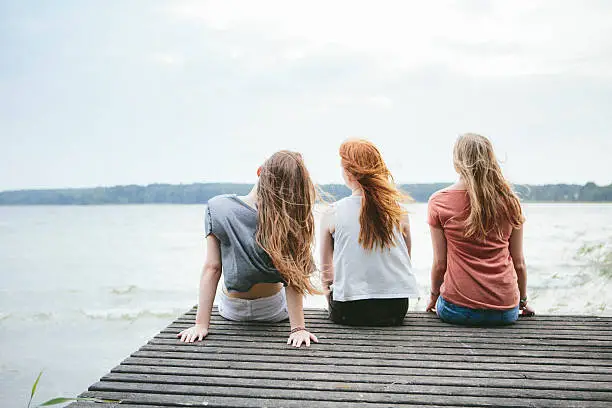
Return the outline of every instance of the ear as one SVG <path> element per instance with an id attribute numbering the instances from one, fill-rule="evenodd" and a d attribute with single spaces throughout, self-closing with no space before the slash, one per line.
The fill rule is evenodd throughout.
<path id="1" fill-rule="evenodd" d="M 345 170 L 345 173 L 348 180 L 349 181 L 352 183 L 355 183 L 357 181 L 355 176 L 351 173 Z"/>
<path id="2" fill-rule="evenodd" d="M 260 177 L 262 168 L 260 165 L 257 170 L 257 176 Z"/>

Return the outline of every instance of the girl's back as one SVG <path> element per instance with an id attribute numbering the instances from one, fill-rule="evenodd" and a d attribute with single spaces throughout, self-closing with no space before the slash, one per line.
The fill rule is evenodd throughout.
<path id="1" fill-rule="evenodd" d="M 466 190 L 446 189 L 438 192 L 429 199 L 428 222 L 431 226 L 443 229 L 447 245 L 447 268 L 444 283 L 441 288 L 442 297 L 447 300 L 459 305 L 475 309 L 500 309 L 511 308 L 518 304 L 519 298 L 517 279 L 509 249 L 509 239 L 513 228 L 508 222 L 503 226 L 500 234 L 492 230 L 484 239 L 475 236 L 465 237 L 465 222 L 470 210 L 470 200 Z"/>
<path id="2" fill-rule="evenodd" d="M 335 280 L 333 286 L 334 300 L 347 301 L 371 298 L 396 298 L 418 296 L 417 285 L 407 248 L 403 241 L 401 231 L 395 230 L 395 245 L 382 249 L 378 247 L 367 251 L 359 242 L 361 228 L 359 220 L 363 197 L 354 195 L 335 202 L 331 217 L 334 225 L 334 239 L 333 260 L 335 275 Z"/>
<path id="3" fill-rule="evenodd" d="M 233 193 L 214 197 L 209 200 L 206 211 L 205 220 L 205 236 L 212 234 L 218 239 L 221 251 L 225 289 L 231 292 L 248 292 L 256 283 L 270 283 L 285 282 L 264 249 L 257 243 L 255 238 L 257 225 L 257 211 Z"/>

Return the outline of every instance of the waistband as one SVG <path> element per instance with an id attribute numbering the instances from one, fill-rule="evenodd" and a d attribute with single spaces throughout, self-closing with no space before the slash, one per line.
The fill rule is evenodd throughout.
<path id="1" fill-rule="evenodd" d="M 253 299 L 244 299 L 232 297 L 228 296 L 225 290 L 220 291 L 219 297 L 223 297 L 224 301 L 238 304 L 245 304 L 243 305 L 251 304 L 255 304 L 268 303 L 272 301 L 283 299 L 285 298 L 285 289 L 284 287 L 275 294 L 271 296 Z"/>

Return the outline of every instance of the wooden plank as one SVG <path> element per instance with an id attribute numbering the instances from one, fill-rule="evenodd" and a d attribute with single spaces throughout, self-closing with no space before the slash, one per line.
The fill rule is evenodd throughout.
<path id="1" fill-rule="evenodd" d="M 479 343 L 468 340 L 463 341 L 439 342 L 424 340 L 413 340 L 409 338 L 401 344 L 394 346 L 384 342 L 375 346 L 377 351 L 387 350 L 391 351 L 401 349 L 407 352 L 418 352 L 422 349 L 456 349 L 471 353 L 471 350 L 482 350 L 486 353 L 492 353 L 499 354 L 499 344 L 489 343 Z M 278 349 L 278 344 L 235 337 L 227 338 L 222 341 L 209 338 L 202 342 L 184 343 L 175 337 L 171 338 L 164 338 L 154 337 L 146 344 L 157 345 L 183 345 L 187 347 L 208 346 L 227 347 L 265 348 Z M 612 348 L 599 348 L 575 346 L 554 346 L 535 344 L 508 344 L 505 350 L 515 350 L 539 352 L 548 354 L 560 352 L 585 353 L 597 352 L 603 354 L 608 358 L 612 358 Z M 317 343 L 317 348 L 328 350 L 340 349 L 345 350 L 349 348 L 354 351 L 371 351 L 373 346 L 370 342 L 365 343 L 358 340 L 340 342 L 336 341 L 332 343 L 323 342 Z"/>
<path id="2" fill-rule="evenodd" d="M 326 337 L 333 338 L 337 337 L 344 338 L 351 338 L 355 337 L 369 339 L 374 339 L 383 337 L 388 338 L 402 339 L 406 335 L 426 337 L 453 338 L 471 338 L 477 335 L 481 338 L 485 338 L 490 339 L 512 337 L 516 339 L 544 339 L 567 340 L 582 340 L 587 333 L 586 332 L 578 332 L 574 334 L 549 334 L 544 331 L 540 333 L 536 332 L 526 334 L 509 332 L 490 332 L 484 331 L 480 334 L 476 329 L 475 331 L 459 330 L 452 332 L 418 331 L 415 330 L 407 333 L 389 332 L 382 329 L 367 332 L 356 330 L 345 330 L 339 328 L 333 331 L 317 332 L 317 337 L 325 335 Z M 216 326 L 210 330 L 210 334 L 226 334 L 230 335 L 276 337 L 274 336 L 288 337 L 288 330 L 284 328 L 272 327 L 268 328 L 262 327 L 245 327 L 233 326 L 228 328 Z M 592 340 L 597 340 L 608 342 L 608 347 L 612 342 L 612 335 L 609 336 L 593 335 L 588 334 L 588 338 Z M 161 333 L 175 334 L 186 327 L 176 327 L 170 326 L 170 328 L 164 329 Z"/>
<path id="3" fill-rule="evenodd" d="M 172 407 L 172 405 L 162 405 L 140 404 L 136 405 L 132 404 L 116 403 L 103 403 L 87 401 L 78 401 L 70 405 L 70 408 L 153 408 L 168 407 Z"/>
<path id="4" fill-rule="evenodd" d="M 447 333 L 453 335 L 460 334 L 473 334 L 480 332 L 488 337 L 499 337 L 510 334 L 519 336 L 539 334 L 558 335 L 580 335 L 588 332 L 596 336 L 612 338 L 612 330 L 601 330 L 594 327 L 553 329 L 541 326 L 535 326 L 527 328 L 523 327 L 486 328 L 472 327 L 466 327 L 446 325 L 438 327 L 431 325 L 387 327 L 382 328 L 378 327 L 353 327 L 337 325 L 332 323 L 328 325 L 306 325 L 311 332 L 343 333 L 347 331 L 356 331 L 367 334 L 376 334 L 382 331 L 386 333 L 396 335 L 396 334 L 405 335 L 410 334 L 419 335 L 425 333 L 423 332 L 441 334 Z M 263 330 L 270 326 L 262 325 L 264 324 L 238 326 L 229 322 L 219 323 L 213 326 L 218 330 L 234 330 L 237 326 L 244 330 L 248 330 L 252 331 Z M 175 329 L 179 331 L 192 326 L 193 323 L 174 323 L 163 329 Z M 274 326 L 273 331 L 285 332 L 289 331 L 289 325 Z"/>
<path id="5" fill-rule="evenodd" d="M 382 331 L 395 334 L 417 333 L 425 331 L 439 333 L 473 333 L 478 332 L 497 335 L 497 336 L 506 334 L 510 332 L 521 335 L 545 333 L 549 334 L 570 335 L 582 334 L 587 331 L 596 336 L 606 336 L 612 339 L 612 329 L 608 330 L 603 330 L 595 327 L 585 328 L 571 328 L 567 327 L 561 328 L 551 328 L 534 326 L 526 327 L 518 325 L 488 328 L 489 327 L 472 327 L 454 326 L 447 324 L 442 324 L 436 327 L 424 324 L 416 326 L 408 325 L 381 328 L 379 327 L 356 327 L 344 326 L 333 323 L 325 324 L 308 324 L 308 328 L 314 332 L 343 332 L 347 330 L 351 330 L 366 333 L 378 333 Z M 221 321 L 212 323 L 217 327 L 222 330 L 240 327 L 246 330 L 262 330 L 271 329 L 274 331 L 288 331 L 289 326 L 288 323 L 277 325 L 253 324 L 239 325 L 234 322 L 226 321 Z M 168 326 L 166 329 L 175 329 L 179 331 L 192 326 L 195 321 L 178 321 Z"/>
<path id="6" fill-rule="evenodd" d="M 202 376 L 180 376 L 157 374 L 147 374 L 114 373 L 106 375 L 97 385 L 92 386 L 91 390 L 99 390 L 101 386 L 109 390 L 115 391 L 113 383 L 119 384 L 120 390 L 126 390 L 123 384 L 131 384 L 133 390 L 138 390 L 143 385 L 155 385 L 159 387 L 182 386 L 189 386 L 188 393 L 197 392 L 201 389 L 206 390 L 210 387 L 225 388 L 226 395 L 234 395 L 235 388 L 240 388 L 274 390 L 325 391 L 333 392 L 337 391 L 363 393 L 373 393 L 396 394 L 421 394 L 505 397 L 514 397 L 517 393 L 517 389 L 513 387 L 495 387 L 471 386 L 464 384 L 455 385 L 447 384 L 417 384 L 406 378 L 400 378 L 384 383 L 353 382 L 349 383 L 327 379 L 327 381 L 305 381 L 299 382 L 294 379 L 262 378 L 237 378 Z M 606 388 L 601 385 L 595 390 L 581 390 L 557 388 L 529 388 L 521 389 L 520 395 L 524 398 L 538 398 L 564 400 L 585 400 L 612 401 L 612 393 L 605 392 Z"/>
<path id="7" fill-rule="evenodd" d="M 598 330 L 596 327 L 571 329 L 567 328 L 536 326 L 524 327 L 519 324 L 506 326 L 490 327 L 479 327 L 442 324 L 436 327 L 429 325 L 421 325 L 415 326 L 407 325 L 387 327 L 363 327 L 345 326 L 332 323 L 327 323 L 318 327 L 319 331 L 334 332 L 355 331 L 371 333 L 376 333 L 381 332 L 398 334 L 399 333 L 412 333 L 427 332 L 460 334 L 471 333 L 492 334 L 496 336 L 503 335 L 510 333 L 524 335 L 538 333 L 546 333 L 564 335 L 580 334 L 588 331 L 599 336 L 608 337 L 612 337 L 612 330 Z M 289 326 L 288 322 L 269 324 L 259 323 L 241 324 L 236 322 L 226 321 L 213 322 L 215 327 L 219 330 L 233 329 L 239 327 L 244 330 L 250 330 L 254 331 L 261 330 L 286 331 Z M 193 325 L 194 321 L 176 321 L 166 328 L 172 328 L 183 329 Z"/>
<path id="8" fill-rule="evenodd" d="M 521 330 L 526 329 L 541 328 L 558 330 L 593 329 L 604 331 L 612 331 L 612 323 L 588 322 L 574 322 L 544 321 L 523 319 L 513 324 L 499 327 L 503 329 Z M 446 323 L 437 318 L 432 319 L 404 320 L 402 324 L 398 326 L 385 327 L 386 329 L 417 328 L 452 328 L 459 329 L 466 328 L 463 326 Z M 340 325 L 326 318 L 324 319 L 319 318 L 313 319 L 306 319 L 307 326 L 327 327 L 338 326 L 348 328 L 355 326 Z M 211 318 L 211 324 L 237 324 L 237 322 L 229 321 L 219 317 Z M 174 322 L 184 324 L 192 324 L 195 320 L 195 316 L 191 317 L 181 317 Z M 244 326 L 264 326 L 269 324 L 264 322 L 254 322 L 245 322 Z M 378 328 L 375 326 L 360 326 L 361 329 Z M 278 324 L 283 327 L 289 324 L 287 320 Z M 482 329 L 489 329 L 486 327 L 478 327 Z M 499 328 L 493 327 L 493 331 Z"/>
<path id="9" fill-rule="evenodd" d="M 206 369 L 225 369 L 239 373 L 247 370 L 283 372 L 323 373 L 327 376 L 341 374 L 364 374 L 364 366 L 352 365 L 326 364 L 323 360 L 316 364 L 300 364 L 269 362 L 220 361 L 210 360 L 192 360 L 153 358 L 129 357 L 120 365 L 112 370 L 120 372 L 132 372 L 134 366 L 161 372 L 165 369 L 192 369 L 201 372 Z M 455 376 L 467 378 L 551 379 L 551 380 L 567 379 L 571 373 L 572 380 L 581 381 L 612 382 L 612 374 L 593 373 L 588 370 L 582 373 L 574 371 L 572 367 L 558 367 L 553 371 L 527 371 L 518 368 L 514 370 L 505 370 L 501 368 L 476 366 L 460 367 L 454 365 L 436 365 L 432 367 L 413 367 L 367 366 L 367 373 L 379 376 L 404 376 L 408 375 L 419 376 Z"/>
<path id="10" fill-rule="evenodd" d="M 528 322 L 520 321 L 517 323 L 510 325 L 494 327 L 474 327 L 448 324 L 437 319 L 435 320 L 422 320 L 414 323 L 406 321 L 401 325 L 388 327 L 384 327 L 385 330 L 391 332 L 400 331 L 429 330 L 434 329 L 437 331 L 462 331 L 471 332 L 475 330 L 497 333 L 507 331 L 527 332 L 537 330 L 542 330 L 561 333 L 566 332 L 590 330 L 601 332 L 601 335 L 610 335 L 612 331 L 612 325 L 608 326 L 595 323 L 588 325 L 573 325 L 556 322 L 545 323 L 543 322 Z M 251 328 L 274 327 L 283 328 L 289 325 L 288 321 L 272 324 L 273 325 L 263 322 L 234 322 L 221 318 L 211 320 L 212 324 L 222 327 L 240 326 L 241 327 Z M 322 330 L 331 329 L 348 329 L 371 330 L 380 330 L 380 327 L 366 326 L 360 327 L 341 325 L 328 320 L 307 320 L 308 327 L 316 327 Z M 194 324 L 195 319 L 191 318 L 181 318 L 172 323 L 176 326 L 190 326 Z"/>
<path id="11" fill-rule="evenodd" d="M 509 363 L 503 358 L 492 361 L 487 358 L 469 358 L 469 356 L 457 356 L 451 364 L 455 367 L 462 368 L 477 367 L 483 369 L 494 369 L 498 366 L 505 370 L 544 371 L 588 372 L 606 374 L 612 374 L 612 367 L 596 365 L 577 365 L 572 361 L 550 358 L 545 363 L 535 362 L 526 358 L 521 364 L 515 361 Z M 200 353 L 180 353 L 153 351 L 138 351 L 132 354 L 133 357 L 163 358 L 188 360 L 264 362 L 270 361 L 270 357 L 257 355 L 238 355 L 229 350 L 227 352 L 206 354 Z M 338 365 L 396 367 L 423 367 L 434 368 L 449 364 L 447 359 L 428 360 L 408 358 L 397 360 L 389 360 L 382 358 L 363 358 L 338 361 L 329 361 L 328 364 Z M 313 357 L 296 354 L 289 355 L 285 354 L 280 362 L 276 357 L 276 363 L 313 364 L 322 361 L 322 357 Z M 303 352 L 304 349 L 288 349 L 288 351 Z"/>
<path id="12" fill-rule="evenodd" d="M 331 361 L 340 361 L 347 360 L 354 364 L 376 365 L 384 361 L 391 365 L 409 361 L 420 361 L 424 359 L 433 362 L 447 363 L 466 362 L 474 364 L 483 363 L 507 363 L 525 365 L 555 365 L 581 367 L 579 366 L 590 367 L 612 371 L 612 360 L 582 359 L 573 359 L 550 357 L 535 358 L 525 357 L 514 357 L 501 354 L 497 356 L 487 356 L 467 354 L 457 355 L 417 354 L 410 353 L 398 354 L 381 354 L 367 355 L 360 353 L 324 352 L 315 348 L 303 348 L 299 350 L 287 350 L 293 354 L 285 356 L 295 362 L 300 359 L 306 363 L 315 361 L 319 359 L 334 359 Z M 145 346 L 133 356 L 166 357 L 166 358 L 189 359 L 230 358 L 228 354 L 237 359 L 257 359 L 257 361 L 273 358 L 277 358 L 279 354 L 278 350 L 265 349 L 246 351 L 238 349 L 233 350 L 221 348 L 203 347 L 193 351 L 169 351 Z"/>
<path id="13" fill-rule="evenodd" d="M 573 322 L 562 323 L 557 321 L 551 322 L 541 321 L 543 320 L 519 319 L 518 323 L 506 327 L 514 330 L 518 330 L 538 328 L 543 328 L 559 330 L 571 330 L 594 329 L 604 331 L 612 331 L 612 322 L 605 323 L 597 322 L 588 323 L 582 322 L 579 323 Z M 423 319 L 405 320 L 403 324 L 399 326 L 387 327 L 392 330 L 404 327 L 405 328 L 425 327 L 426 328 L 461 328 L 461 326 L 452 325 L 444 322 L 436 318 L 432 319 Z M 339 325 L 326 318 L 312 318 L 308 320 L 308 327 L 328 327 L 337 326 Z M 195 320 L 195 314 L 188 316 L 181 316 L 174 322 L 184 324 L 193 324 Z M 219 316 L 213 316 L 210 321 L 214 324 L 238 324 L 235 322 L 229 321 Z M 245 326 L 269 325 L 269 323 L 261 322 L 243 322 Z M 369 326 L 364 326 L 360 329 L 369 329 L 374 328 Z M 349 326 L 340 326 L 343 327 L 351 327 Z"/>
<path id="14" fill-rule="evenodd" d="M 549 326 L 559 327 L 560 326 L 584 326 L 604 328 L 609 328 L 612 324 L 612 316 L 549 316 L 537 315 L 533 317 L 524 318 L 520 317 L 517 322 L 509 327 L 516 327 L 524 325 Z M 434 313 L 410 312 L 406 316 L 403 325 L 420 325 L 427 324 L 453 326 L 443 322 Z M 320 323 L 334 323 L 329 320 L 327 311 L 305 309 L 305 318 L 309 321 Z M 196 315 L 195 309 L 176 317 L 176 320 L 194 320 Z M 225 320 L 217 312 L 215 307 L 211 316 L 212 322 Z M 243 322 L 247 324 L 263 324 L 255 322 Z"/>
<path id="15" fill-rule="evenodd" d="M 438 342 L 406 340 L 404 343 L 395 345 L 387 343 L 383 340 L 375 347 L 371 344 L 357 340 L 340 342 L 318 342 L 318 349 L 329 351 L 351 351 L 368 353 L 377 352 L 427 353 L 440 354 L 458 354 L 462 353 L 479 354 L 499 354 L 499 345 L 495 344 L 475 342 L 470 339 L 461 341 Z M 549 356 L 553 352 L 560 357 L 593 358 L 612 359 L 612 349 L 574 346 L 552 346 L 533 344 L 516 344 L 504 350 L 510 355 L 539 356 Z M 225 347 L 255 349 L 277 349 L 279 345 L 274 342 L 263 342 L 248 338 L 228 337 L 222 340 L 216 339 L 212 336 L 202 341 L 187 343 L 181 342 L 177 337 L 167 338 L 155 337 L 148 342 L 147 346 L 166 347 L 180 347 L 184 348 L 205 347 Z"/>
<path id="16" fill-rule="evenodd" d="M 180 406 L 212 408 L 217 407 L 263 408 L 261 407 L 278 408 L 284 407 L 291 408 L 309 408 L 314 406 L 324 408 L 347 408 L 346 402 L 315 400 L 307 399 L 265 398 L 215 396 L 178 395 L 157 393 L 143 395 L 139 393 L 119 392 L 101 392 L 89 391 L 82 394 L 83 397 L 97 397 L 104 395 L 125 401 L 116 408 L 135 407 L 175 407 Z M 425 403 L 421 400 L 413 403 L 409 402 L 410 398 L 405 401 L 394 403 L 393 407 L 406 408 L 427 406 L 429 408 L 443 407 L 448 408 L 475 408 L 483 405 L 448 404 L 444 403 L 440 404 Z M 368 403 L 367 408 L 389 408 L 389 404 Z M 572 405 L 579 408 L 585 405 Z M 91 407 L 92 408 L 100 408 L 100 405 Z M 74 408 L 90 408 L 89 406 Z M 142 404 L 155 404 L 153 405 L 140 405 Z M 147 403 L 141 403 L 144 399 Z M 106 408 L 106 404 L 101 407 Z"/>
<path id="17" fill-rule="evenodd" d="M 590 316 L 546 315 L 539 314 L 529 317 L 525 317 L 519 316 L 518 323 L 542 322 L 552 322 L 574 324 L 601 324 L 612 323 L 612 316 Z M 407 321 L 440 321 L 439 317 L 434 313 L 429 313 L 418 311 L 415 311 L 406 313 L 405 317 Z M 329 314 L 326 309 L 304 309 L 305 318 L 314 319 L 328 320 Z M 196 309 L 177 315 L 175 319 L 187 317 L 195 317 L 197 313 Z M 213 308 L 211 319 L 221 318 L 216 308 Z"/>
<path id="18" fill-rule="evenodd" d="M 578 404 L 588 402 L 588 407 L 610 407 L 609 401 L 590 400 L 560 400 L 552 398 L 541 398 L 523 397 L 525 390 L 514 390 L 511 397 L 497 396 L 482 396 L 476 388 L 475 395 L 466 396 L 449 394 L 453 389 L 444 394 L 428 393 L 421 392 L 396 394 L 385 391 L 381 386 L 381 392 L 364 392 L 345 390 L 330 391 L 295 389 L 275 389 L 247 387 L 205 386 L 185 385 L 136 383 L 99 382 L 90 387 L 90 391 L 101 391 L 105 394 L 124 393 L 140 394 L 143 402 L 148 403 L 150 396 L 157 394 L 179 395 L 183 398 L 188 395 L 199 396 L 228 396 L 267 399 L 284 398 L 297 400 L 326 401 L 334 401 L 346 403 L 383 403 L 392 404 L 396 402 L 427 403 L 442 404 L 452 398 L 454 404 L 461 403 L 472 405 L 488 405 L 520 407 L 531 407 L 535 406 L 550 407 L 567 407 L 574 403 Z"/>
<path id="19" fill-rule="evenodd" d="M 471 357 L 490 356 L 489 361 L 495 361 L 499 358 L 510 359 L 516 361 L 521 358 L 529 358 L 535 360 L 539 363 L 547 361 L 550 357 L 550 352 L 539 352 L 516 350 L 482 350 L 467 348 L 443 349 L 418 349 L 400 346 L 396 347 L 381 347 L 357 350 L 352 347 L 346 349 L 333 347 L 312 347 L 301 352 L 304 355 L 318 356 L 322 358 L 349 358 L 353 359 L 366 358 L 384 358 L 392 360 L 411 358 L 425 358 L 430 359 L 443 358 L 453 362 L 455 357 L 467 354 Z M 215 346 L 205 342 L 187 344 L 183 343 L 171 345 L 166 344 L 162 345 L 148 344 L 143 346 L 140 350 L 145 351 L 158 351 L 184 353 L 198 352 L 209 353 L 221 353 L 228 350 L 228 345 Z M 603 365 L 612 366 L 612 357 L 611 353 L 559 351 L 554 354 L 556 359 L 578 359 L 573 363 L 581 365 Z M 244 354 L 278 356 L 278 345 L 276 348 L 264 347 L 231 347 L 233 354 Z"/>
<path id="20" fill-rule="evenodd" d="M 479 336 L 455 338 L 451 336 L 443 337 L 436 337 L 433 332 L 426 336 L 419 337 L 432 342 L 442 342 L 447 343 L 452 342 L 461 343 L 470 342 L 475 343 L 496 344 L 500 346 L 511 345 L 542 345 L 575 347 L 573 346 L 588 347 L 594 347 L 603 350 L 610 349 L 612 342 L 605 340 L 575 339 L 540 338 L 517 338 L 510 336 L 506 338 L 480 338 Z M 360 344 L 385 345 L 397 343 L 403 344 L 409 341 L 406 337 L 401 335 L 395 336 L 391 335 L 377 336 L 363 334 L 361 335 L 353 335 L 352 331 L 347 331 L 346 335 L 334 333 L 314 333 L 321 339 L 327 340 L 336 344 L 347 344 L 351 343 Z M 260 342 L 267 341 L 282 342 L 289 336 L 277 335 L 273 336 L 257 335 L 257 333 L 252 333 L 247 337 L 244 332 L 239 330 L 229 331 L 219 331 L 216 327 L 212 327 L 207 339 L 212 340 L 231 339 L 237 341 L 241 339 L 255 340 Z M 162 339 L 177 339 L 178 330 L 169 330 L 165 329 L 154 338 Z"/>
<path id="21" fill-rule="evenodd" d="M 308 387 L 324 388 L 331 387 L 338 389 L 347 386 L 355 390 L 364 389 L 364 384 L 375 390 L 381 385 L 418 385 L 452 387 L 510 389 L 515 393 L 515 389 L 557 391 L 591 391 L 598 392 L 603 395 L 602 400 L 612 400 L 612 393 L 600 393 L 608 388 L 605 382 L 566 380 L 551 380 L 476 378 L 397 376 L 374 375 L 366 373 L 358 374 L 333 374 L 333 384 L 330 380 L 330 373 L 311 373 L 246 370 L 239 372 L 232 370 L 193 370 L 186 372 L 182 370 L 160 370 L 156 367 L 149 367 L 149 370 L 137 370 L 138 372 L 114 371 L 102 377 L 102 381 L 141 382 L 181 384 L 209 384 L 234 386 L 241 385 L 247 386 L 249 380 L 268 381 L 264 384 L 276 384 L 275 388 L 295 388 L 298 381 L 306 383 Z M 563 393 L 562 398 L 571 399 L 569 394 Z M 294 382 L 287 387 L 287 381 Z"/>
<path id="22" fill-rule="evenodd" d="M 526 321 L 543 321 L 566 322 L 595 322 L 612 324 L 612 316 L 599 316 L 577 315 L 541 315 L 539 314 L 530 318 L 522 318 L 518 320 L 522 321 L 523 319 Z M 316 318 L 327 319 L 327 311 L 323 309 L 311 309 L 307 308 L 303 310 L 306 318 Z M 424 319 L 439 320 L 437 316 L 433 313 L 417 312 L 409 312 L 405 315 L 407 319 Z M 181 316 L 186 316 L 195 315 L 197 311 L 197 306 L 192 309 Z M 218 315 L 218 311 L 215 306 L 213 309 L 214 314 Z"/>
<path id="23" fill-rule="evenodd" d="M 305 408 L 304 401 L 283 399 L 275 399 L 270 402 L 266 400 L 248 398 L 228 397 L 197 397 L 187 396 L 179 401 L 173 401 L 177 396 L 164 396 L 162 403 L 155 401 L 155 405 L 149 404 L 119 403 L 103 403 L 85 402 L 81 401 L 70 405 L 70 408 L 141 408 L 180 407 L 180 406 L 213 408 L 218 407 L 253 408 L 272 407 Z M 346 408 L 346 403 L 340 402 L 316 401 L 317 407 L 328 408 Z M 464 405 L 428 405 L 427 408 L 477 408 Z M 411 408 L 424 406 L 421 404 L 414 404 L 402 403 L 392 405 L 395 407 L 402 407 Z M 388 408 L 389 404 L 367 404 L 367 408 Z M 92 395 L 96 393 L 87 393 Z"/>

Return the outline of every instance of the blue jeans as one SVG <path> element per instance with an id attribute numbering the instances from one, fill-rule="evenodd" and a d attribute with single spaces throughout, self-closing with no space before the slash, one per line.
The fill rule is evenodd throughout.
<path id="1" fill-rule="evenodd" d="M 456 305 L 447 301 L 440 295 L 436 304 L 436 311 L 440 319 L 448 323 L 472 326 L 496 326 L 512 324 L 518 319 L 519 313 L 519 307 L 507 310 L 481 309 L 473 309 Z"/>

